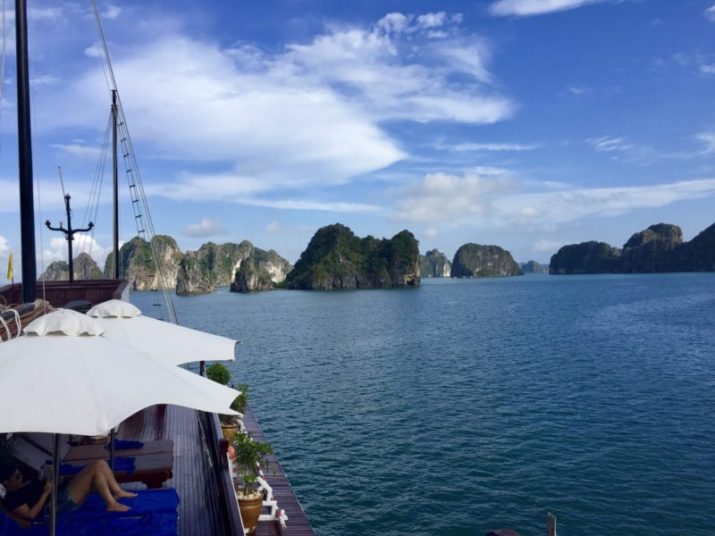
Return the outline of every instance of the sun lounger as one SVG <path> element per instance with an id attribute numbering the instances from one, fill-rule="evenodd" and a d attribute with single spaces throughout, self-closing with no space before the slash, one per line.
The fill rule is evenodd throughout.
<path id="1" fill-rule="evenodd" d="M 126 457 L 122 454 L 121 458 L 133 460 L 133 468 L 119 465 L 115 469 L 115 476 L 118 482 L 142 482 L 149 488 L 157 488 L 162 486 L 164 482 L 172 477 L 173 455 L 168 452 L 130 457 Z M 38 470 L 52 458 L 52 454 L 46 451 L 22 436 L 16 436 L 13 445 L 16 450 L 16 458 L 29 467 Z M 61 460 L 65 468 L 66 476 L 71 471 L 71 467 L 80 468 L 100 458 L 74 459 L 69 462 Z M 61 447 L 60 455 L 64 452 Z"/>
<path id="2" fill-rule="evenodd" d="M 121 440 L 115 440 L 115 456 L 134 457 L 146 455 L 165 454 L 173 455 L 173 448 L 174 444 L 172 440 L 159 440 L 142 442 Z M 90 444 L 74 446 L 65 441 L 60 441 L 60 459 L 65 462 L 95 459 L 107 459 L 109 455 L 107 446 Z M 51 454 L 53 447 L 53 437 L 49 434 L 23 434 L 24 437 L 46 452 Z"/>
<path id="3" fill-rule="evenodd" d="M 61 513 L 58 517 L 57 528 L 57 536 L 142 536 L 150 534 L 154 536 L 176 536 L 178 529 L 178 509 L 179 499 L 175 489 L 138 490 L 138 497 L 120 500 L 132 508 L 127 513 L 107 512 L 103 501 L 96 493 L 90 494 L 84 504 L 77 511 Z M 44 536 L 48 534 L 48 518 L 37 519 L 25 528 L 0 508 L 0 536 Z"/>

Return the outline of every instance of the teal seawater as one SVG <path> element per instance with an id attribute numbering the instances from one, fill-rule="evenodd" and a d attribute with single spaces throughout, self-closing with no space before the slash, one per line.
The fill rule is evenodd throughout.
<path id="1" fill-rule="evenodd" d="M 544 534 L 546 512 L 557 514 L 560 535 L 715 535 L 715 273 L 617 276 L 538 276 L 482 280 L 426 280 L 420 289 L 331 292 L 279 291 L 240 296 L 223 290 L 211 295 L 175 299 L 181 323 L 243 340 L 233 375 L 251 386 L 251 405 L 279 457 L 318 535 L 483 535 L 492 528 L 512 527 L 525 536 Z M 133 299 L 149 312 L 156 295 L 135 292 Z"/>

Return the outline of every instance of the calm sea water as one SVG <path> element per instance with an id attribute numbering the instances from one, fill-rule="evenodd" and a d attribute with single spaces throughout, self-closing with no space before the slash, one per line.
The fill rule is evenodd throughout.
<path id="1" fill-rule="evenodd" d="M 512 527 L 525 536 L 544 534 L 546 512 L 557 514 L 561 535 L 715 535 L 715 274 L 543 277 L 472 280 L 426 280 L 421 289 L 330 292 L 279 291 L 240 296 L 223 290 L 211 295 L 175 299 L 181 323 L 243 340 L 233 371 L 235 379 L 251 384 L 251 405 L 284 466 L 298 496 L 319 535 L 483 535 L 492 528 Z M 139 292 L 132 298 L 148 312 L 156 295 Z"/>

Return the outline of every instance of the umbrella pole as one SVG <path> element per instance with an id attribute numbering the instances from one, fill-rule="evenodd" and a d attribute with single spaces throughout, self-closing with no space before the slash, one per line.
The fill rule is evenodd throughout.
<path id="1" fill-rule="evenodd" d="M 51 515 L 50 532 L 51 536 L 56 536 L 57 509 L 57 497 L 59 486 L 59 446 L 60 438 L 59 434 L 53 434 L 53 461 L 52 484 L 53 489 L 51 496 Z"/>

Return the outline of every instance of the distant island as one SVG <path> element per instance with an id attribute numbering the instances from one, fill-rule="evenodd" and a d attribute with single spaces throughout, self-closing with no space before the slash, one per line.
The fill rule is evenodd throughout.
<path id="1" fill-rule="evenodd" d="M 715 271 L 715 223 L 688 242 L 683 241 L 681 228 L 675 225 L 660 223 L 632 235 L 622 248 L 594 241 L 564 246 L 551 258 L 550 265 L 543 265 L 533 260 L 517 264 L 509 252 L 499 246 L 468 243 L 459 247 L 451 262 L 441 250 L 433 249 L 420 256 L 417 239 L 406 229 L 391 238 L 357 237 L 348 226 L 338 223 L 319 228 L 294 267 L 274 250 L 260 249 L 247 240 L 237 243 L 205 243 L 198 250 L 181 252 L 173 236 L 156 235 L 150 243 L 137 236 L 122 245 L 119 252 L 119 273 L 136 290 L 175 290 L 180 296 L 209 293 L 220 287 L 229 287 L 232 292 L 254 292 L 278 288 L 322 290 L 412 287 L 420 286 L 421 278 L 507 277 L 533 273 L 570 274 L 687 272 L 698 271 Z M 88 253 L 81 253 L 74 260 L 74 278 L 93 279 L 112 276 L 115 255 L 108 255 L 103 271 Z M 48 281 L 67 280 L 69 267 L 66 261 L 52 262 L 41 277 Z M 163 274 L 159 273 L 154 260 L 154 252 L 162 260 Z"/>
<path id="2" fill-rule="evenodd" d="M 444 253 L 436 249 L 434 249 L 427 252 L 424 256 L 420 255 L 420 267 L 421 277 L 433 278 L 450 277 L 452 265 Z"/>
<path id="3" fill-rule="evenodd" d="M 522 271 L 509 252 L 498 246 L 492 245 L 483 245 L 468 243 L 460 247 L 455 254 L 452 264 L 451 277 L 505 277 L 523 275 Z"/>
<path id="4" fill-rule="evenodd" d="M 378 239 L 371 236 L 359 238 L 347 226 L 338 223 L 318 229 L 293 269 L 287 276 L 284 285 L 287 289 L 318 290 L 411 287 L 420 286 L 420 268 L 418 242 L 410 231 L 404 230 L 389 239 Z"/>
<path id="5" fill-rule="evenodd" d="M 606 243 L 593 241 L 564 246 L 550 259 L 550 274 L 643 273 L 688 272 L 715 271 L 715 224 L 710 226 L 688 242 L 683 241 L 681 228 L 671 224 L 659 223 L 632 235 L 621 250 Z"/>
<path id="6" fill-rule="evenodd" d="M 150 243 L 140 237 L 135 237 L 121 246 L 119 253 L 119 275 L 126 279 L 134 290 L 175 290 L 178 295 L 192 295 L 212 292 L 218 287 L 230 286 L 233 292 L 249 292 L 273 288 L 283 282 L 292 265 L 273 250 L 265 251 L 245 240 L 238 244 L 233 243 L 217 244 L 209 242 L 201 246 L 199 250 L 181 252 L 174 238 L 166 235 L 155 235 Z M 74 269 L 75 279 L 95 279 L 105 277 L 109 278 L 114 271 L 114 256 L 112 252 L 107 258 L 103 272 L 87 253 L 82 253 L 75 258 Z M 48 281 L 67 280 L 69 274 L 68 265 L 64 260 L 51 263 L 41 277 Z M 156 252 L 162 263 L 163 273 L 159 273 L 152 250 Z"/>

